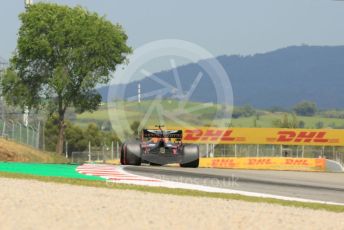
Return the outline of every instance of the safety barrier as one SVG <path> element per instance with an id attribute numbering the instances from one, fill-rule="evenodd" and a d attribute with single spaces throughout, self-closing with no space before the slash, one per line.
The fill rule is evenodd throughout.
<path id="1" fill-rule="evenodd" d="M 183 130 L 183 143 L 196 143 L 233 144 L 257 144 L 280 145 L 291 145 L 314 146 L 344 146 L 344 130 L 322 129 L 314 130 L 316 129 L 292 129 L 270 128 L 222 128 L 205 127 L 201 128 L 179 128 Z"/>
<path id="2" fill-rule="evenodd" d="M 265 158 L 242 158 L 221 157 L 217 158 L 200 158 L 199 168 L 211 168 L 234 169 L 249 169 L 270 170 L 293 171 L 305 171 L 322 172 L 327 170 L 327 160 L 323 158 L 281 158 L 277 157 Z M 106 160 L 106 163 L 120 165 L 119 159 L 115 159 L 113 160 Z M 179 167 L 179 164 L 171 164 L 171 166 Z M 338 170 L 335 172 L 339 172 Z"/>
<path id="3" fill-rule="evenodd" d="M 322 158 L 293 158 L 273 157 L 267 158 L 263 157 L 257 158 L 250 158 L 220 157 L 218 158 L 200 158 L 200 167 L 209 168 L 214 168 L 237 169 L 252 169 L 275 170 L 280 170 L 303 171 L 326 171 L 326 159 Z"/>

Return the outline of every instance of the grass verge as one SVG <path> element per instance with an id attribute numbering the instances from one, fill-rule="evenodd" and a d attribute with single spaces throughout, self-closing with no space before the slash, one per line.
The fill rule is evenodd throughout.
<path id="1" fill-rule="evenodd" d="M 59 154 L 48 152 L 41 151 L 27 145 L 21 144 L 11 140 L 7 140 L 3 138 L 0 138 L 0 161 L 17 162 L 24 162 L 57 163 L 68 163 L 69 161 L 65 157 L 60 154 Z"/>
<path id="2" fill-rule="evenodd" d="M 79 179 L 74 179 L 58 177 L 49 177 L 41 176 L 29 175 L 14 173 L 0 172 L 0 177 L 19 179 L 24 179 L 35 180 L 45 182 L 50 182 L 67 184 L 83 186 L 105 188 L 111 189 L 132 190 L 151 193 L 164 194 L 183 196 L 202 197 L 223 199 L 230 200 L 236 200 L 249 202 L 253 202 L 275 204 L 284 206 L 288 206 L 301 208 L 305 208 L 317 210 L 323 210 L 333 212 L 344 212 L 344 206 L 314 203 L 301 202 L 295 201 L 288 201 L 270 198 L 263 198 L 246 196 L 235 194 L 212 193 L 192 190 L 182 189 L 175 189 L 160 187 L 152 187 L 146 186 L 132 185 L 113 183 L 107 183 L 103 181 L 94 181 Z"/>

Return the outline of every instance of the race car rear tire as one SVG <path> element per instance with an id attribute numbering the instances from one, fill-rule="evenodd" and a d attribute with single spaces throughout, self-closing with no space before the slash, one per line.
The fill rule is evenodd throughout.
<path id="1" fill-rule="evenodd" d="M 199 166 L 199 147 L 196 145 L 185 145 L 183 148 L 183 158 L 180 164 L 181 167 L 196 168 Z"/>
<path id="2" fill-rule="evenodd" d="M 121 150 L 121 154 L 120 163 L 123 165 L 137 165 L 137 166 L 141 165 L 141 147 L 139 143 L 124 143 L 122 146 Z"/>

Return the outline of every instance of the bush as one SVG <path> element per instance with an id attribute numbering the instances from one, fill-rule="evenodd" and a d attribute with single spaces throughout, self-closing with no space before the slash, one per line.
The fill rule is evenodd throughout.
<path id="1" fill-rule="evenodd" d="M 250 105 L 246 105 L 242 107 L 236 107 L 233 109 L 232 116 L 234 118 L 244 117 L 248 117 L 253 116 L 256 112 Z"/>
<path id="2" fill-rule="evenodd" d="M 115 133 L 107 131 L 105 132 L 101 130 L 99 126 L 95 123 L 89 124 L 87 128 L 83 129 L 79 127 L 74 125 L 70 122 L 66 120 L 65 137 L 66 141 L 68 141 L 68 153 L 85 151 L 88 147 L 89 141 L 93 147 L 99 147 L 103 145 L 111 145 L 112 140 L 114 142 L 119 141 L 119 140 Z M 58 133 L 58 127 L 57 116 L 53 116 L 46 121 L 44 133 L 45 135 L 45 142 L 46 150 L 51 151 L 56 151 L 56 144 Z"/>
<path id="3" fill-rule="evenodd" d="M 315 103 L 314 102 L 304 101 L 303 101 L 294 106 L 293 110 L 297 115 L 304 116 L 314 116 L 317 111 L 317 107 Z"/>

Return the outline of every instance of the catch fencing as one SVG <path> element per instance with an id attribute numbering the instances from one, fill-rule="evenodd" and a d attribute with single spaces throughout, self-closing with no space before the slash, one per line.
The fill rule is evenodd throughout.
<path id="1" fill-rule="evenodd" d="M 29 145 L 35 148 L 39 148 L 40 144 L 40 135 L 39 128 L 37 128 L 30 126 L 31 125 L 26 126 L 20 122 L 13 120 L 6 120 L 0 119 L 0 131 L 1 137 L 23 144 Z"/>
<path id="2" fill-rule="evenodd" d="M 86 151 L 73 151 L 70 157 L 71 162 L 79 164 L 87 162 L 103 162 L 103 163 L 115 160 L 120 158 L 120 143 L 118 142 L 112 142 L 111 147 L 104 146 L 100 147 L 92 147 L 89 143 L 89 149 Z"/>

